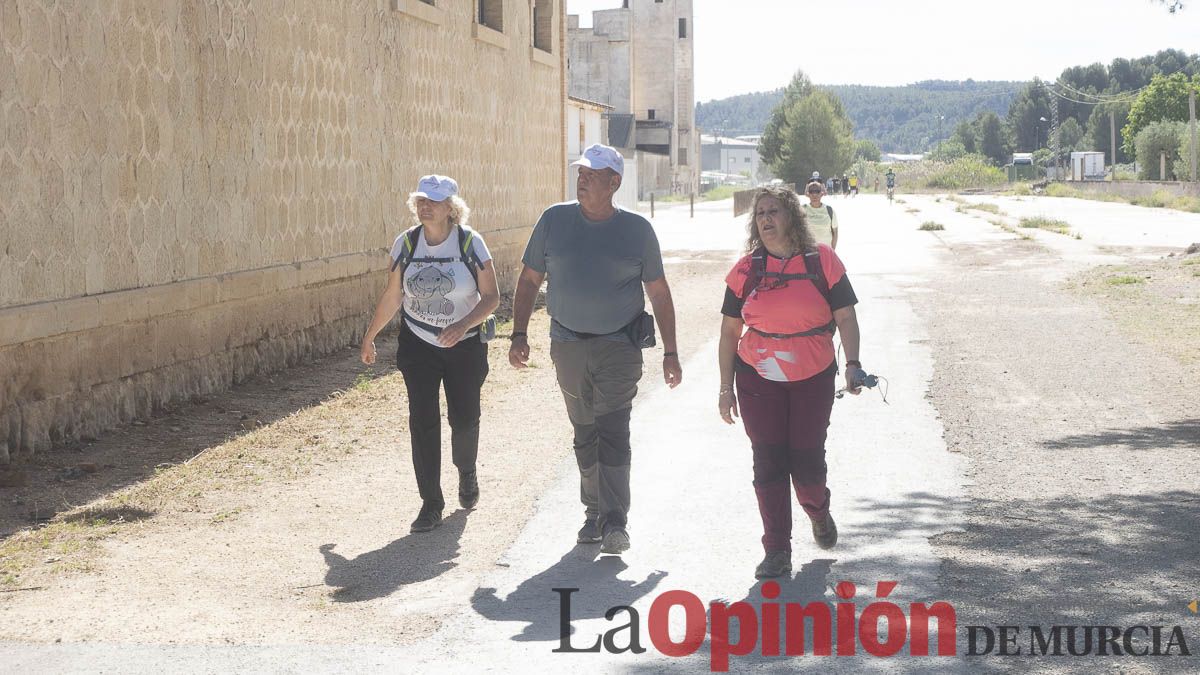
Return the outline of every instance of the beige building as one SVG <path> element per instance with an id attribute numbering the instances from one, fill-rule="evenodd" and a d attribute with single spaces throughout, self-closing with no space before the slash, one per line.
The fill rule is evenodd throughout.
<path id="1" fill-rule="evenodd" d="M 340 2 L 251 3 L 229 0 L 154 0 L 150 2 L 0 2 L 0 439 L 0 466 L 60 441 L 89 435 L 262 373 L 358 342 L 385 278 L 391 241 L 412 222 L 404 203 L 421 175 L 436 172 L 456 177 L 496 258 L 502 287 L 511 288 L 524 242 L 543 207 L 564 198 L 565 21 L 562 0 L 348 0 Z"/>
<path id="2" fill-rule="evenodd" d="M 647 198 L 650 193 L 663 194 L 697 192 L 700 172 L 699 135 L 694 125 L 694 50 L 691 0 L 626 0 L 620 8 L 593 12 L 592 28 L 579 28 L 579 16 L 568 16 L 569 95 L 612 105 L 615 113 L 633 115 L 629 147 L 636 148 L 640 197 Z"/>

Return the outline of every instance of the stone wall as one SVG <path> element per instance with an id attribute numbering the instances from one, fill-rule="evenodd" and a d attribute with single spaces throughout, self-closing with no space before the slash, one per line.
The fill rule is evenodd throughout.
<path id="1" fill-rule="evenodd" d="M 531 2 L 503 2 L 503 33 L 476 26 L 474 1 L 371 0 L 301 3 L 222 0 L 106 0 L 75 2 L 0 1 L 0 276 L 0 463 L 152 413 L 158 408 L 351 344 L 361 334 L 385 277 L 390 243 L 412 221 L 404 202 L 423 173 L 454 175 L 495 256 L 502 287 L 511 288 L 525 239 L 542 208 L 564 198 L 564 2 L 554 0 L 553 52 L 533 48 Z"/>

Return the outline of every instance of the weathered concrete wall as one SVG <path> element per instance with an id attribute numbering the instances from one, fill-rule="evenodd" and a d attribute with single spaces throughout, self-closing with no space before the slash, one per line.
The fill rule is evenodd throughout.
<path id="1" fill-rule="evenodd" d="M 609 105 L 617 112 L 629 112 L 631 103 L 632 54 L 631 33 L 631 11 L 624 9 L 594 11 L 592 28 L 579 29 L 575 18 L 576 27 L 570 30 L 568 41 L 570 70 L 568 86 L 570 95 L 576 97 Z"/>
<path id="2" fill-rule="evenodd" d="M 1116 194 L 1127 198 L 1144 197 L 1151 195 L 1158 191 L 1165 191 L 1177 196 L 1185 196 L 1200 197 L 1200 183 L 1151 181 L 1119 181 L 1115 182 L 1099 181 L 1066 182 L 1072 188 L 1084 191 L 1107 194 Z"/>
<path id="3" fill-rule="evenodd" d="M 147 0 L 139 2 L 0 2 L 0 400 L 0 463 L 150 413 L 156 408 L 349 344 L 361 333 L 385 276 L 387 247 L 411 220 L 404 203 L 422 173 L 455 175 L 474 210 L 472 224 L 486 234 L 505 287 L 511 286 L 522 247 L 542 207 L 563 199 L 565 74 L 563 2 L 555 0 L 553 54 L 532 48 L 530 3 L 504 2 L 503 34 L 474 26 L 474 2 L 439 3 L 438 8 L 412 0 L 351 0 L 340 3 Z"/>

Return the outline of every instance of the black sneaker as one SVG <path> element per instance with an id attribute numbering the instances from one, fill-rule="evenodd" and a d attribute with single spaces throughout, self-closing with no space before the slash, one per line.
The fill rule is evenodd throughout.
<path id="1" fill-rule="evenodd" d="M 580 529 L 577 536 L 577 543 L 582 544 L 590 544 L 599 543 L 603 540 L 596 521 L 589 519 L 583 525 Z"/>
<path id="2" fill-rule="evenodd" d="M 630 548 L 630 539 L 627 532 L 624 528 L 614 527 L 604 534 L 602 541 L 601 554 L 619 555 Z"/>
<path id="3" fill-rule="evenodd" d="M 812 520 L 812 530 L 814 539 L 820 548 L 825 549 L 832 549 L 837 542 L 838 534 L 836 525 L 831 515 L 828 513 L 823 521 Z"/>
<path id="4" fill-rule="evenodd" d="M 792 569 L 791 556 L 791 551 L 773 551 L 767 552 L 763 560 L 756 568 L 755 573 L 755 577 L 759 579 L 772 578 L 783 576 L 791 573 Z"/>
<path id="5" fill-rule="evenodd" d="M 465 509 L 471 509 L 475 507 L 479 499 L 479 489 L 476 471 L 473 470 L 468 472 L 460 472 L 458 494 L 460 505 Z"/>
<path id="6" fill-rule="evenodd" d="M 441 509 L 436 509 L 426 505 L 422 507 L 417 518 L 412 523 L 410 530 L 413 533 L 429 532 L 442 524 L 442 516 Z"/>

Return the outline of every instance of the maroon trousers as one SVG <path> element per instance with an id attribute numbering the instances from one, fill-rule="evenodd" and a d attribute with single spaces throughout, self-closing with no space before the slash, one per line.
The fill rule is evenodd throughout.
<path id="1" fill-rule="evenodd" d="M 800 504 L 811 519 L 823 519 L 829 511 L 830 493 L 826 486 L 825 442 L 834 398 L 836 364 L 809 379 L 793 382 L 777 382 L 764 379 L 751 367 L 739 361 L 735 374 L 739 408 L 745 430 L 752 443 L 754 484 L 764 528 L 762 543 L 766 551 L 790 551 L 792 522 L 791 493 L 793 487 Z"/>

